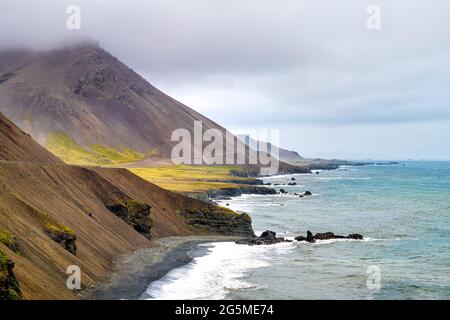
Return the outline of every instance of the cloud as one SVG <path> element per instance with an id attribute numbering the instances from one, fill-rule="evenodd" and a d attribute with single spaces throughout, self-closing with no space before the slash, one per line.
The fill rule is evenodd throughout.
<path id="1" fill-rule="evenodd" d="M 448 26 L 450 3 L 445 0 L 426 1 L 422 0 L 344 0 L 340 1 L 270 0 L 153 0 L 149 1 L 129 0 L 49 0 L 31 1 L 16 0 L 0 3 L 0 48 L 26 46 L 40 49 L 51 48 L 77 39 L 90 38 L 99 41 L 103 47 L 132 67 L 155 85 L 178 99 L 228 127 L 264 126 L 284 128 L 292 136 L 297 128 L 312 125 L 328 133 L 338 127 L 376 130 L 376 125 L 402 128 L 403 137 L 418 135 L 414 128 L 434 130 L 434 123 L 450 119 L 450 30 Z M 67 7 L 71 4 L 80 5 L 82 28 L 78 32 L 66 29 Z M 366 8 L 374 3 L 381 8 L 381 30 L 369 30 L 366 25 L 367 16 Z M 441 142 L 435 141 L 434 150 L 445 148 Z M 325 146 L 316 149 L 318 154 L 326 154 Z M 289 146 L 296 148 L 302 147 L 289 142 Z"/>

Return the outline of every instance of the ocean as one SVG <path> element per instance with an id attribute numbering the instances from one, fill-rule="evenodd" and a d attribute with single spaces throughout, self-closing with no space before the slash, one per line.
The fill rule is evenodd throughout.
<path id="1" fill-rule="evenodd" d="M 313 244 L 297 241 L 264 246 L 239 245 L 229 242 L 200 244 L 192 253 L 193 259 L 189 264 L 171 271 L 161 279 L 150 284 L 144 297 L 155 299 L 450 299 L 450 162 L 424 161 L 408 161 L 395 165 L 345 166 L 333 171 L 322 171 L 318 174 L 301 174 L 277 176 L 263 179 L 291 193 L 312 192 L 312 196 L 301 198 L 292 194 L 262 195 L 246 195 L 219 203 L 240 212 L 248 212 L 253 220 L 253 226 L 257 235 L 267 229 L 277 232 L 277 236 L 291 239 L 310 230 L 314 233 L 330 231 L 339 234 L 361 233 L 365 240 L 332 240 L 318 241 Z M 297 186 L 287 186 L 294 176 Z"/>

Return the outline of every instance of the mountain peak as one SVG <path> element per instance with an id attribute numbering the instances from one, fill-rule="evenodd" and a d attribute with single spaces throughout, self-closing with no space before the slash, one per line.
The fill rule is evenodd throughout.
<path id="1" fill-rule="evenodd" d="M 192 132 L 195 120 L 202 121 L 204 127 L 225 130 L 217 124 L 155 88 L 142 77 L 95 43 L 87 42 L 48 51 L 39 51 L 21 50 L 19 54 L 11 54 L 11 51 L 0 54 L 0 111 L 45 147 L 51 145 L 56 153 L 69 144 L 79 151 L 90 153 L 94 147 L 100 147 L 117 152 L 139 154 L 143 158 L 149 155 L 158 155 L 164 158 L 170 158 L 172 146 L 171 135 L 174 129 L 184 128 Z M 61 142 L 54 137 L 65 137 Z M 66 150 L 62 153 L 71 153 L 75 150 Z"/>

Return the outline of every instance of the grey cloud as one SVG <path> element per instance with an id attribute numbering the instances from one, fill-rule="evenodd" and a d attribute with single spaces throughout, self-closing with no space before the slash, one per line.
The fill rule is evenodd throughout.
<path id="1" fill-rule="evenodd" d="M 0 48 L 27 46 L 35 48 L 51 48 L 77 39 L 90 38 L 99 41 L 103 47 L 118 57 L 163 90 L 226 126 L 285 126 L 312 124 L 320 126 L 345 126 L 359 124 L 392 124 L 430 122 L 429 127 L 433 131 L 433 122 L 450 119 L 450 29 L 448 24 L 450 13 L 450 3 L 445 0 L 345 0 L 339 1 L 307 0 L 188 0 L 52 0 L 28 1 L 17 0 L 0 2 Z M 78 4 L 82 11 L 82 30 L 70 31 L 65 28 L 66 9 L 69 4 Z M 382 29 L 377 32 L 366 28 L 366 8 L 373 3 L 381 7 Z"/>

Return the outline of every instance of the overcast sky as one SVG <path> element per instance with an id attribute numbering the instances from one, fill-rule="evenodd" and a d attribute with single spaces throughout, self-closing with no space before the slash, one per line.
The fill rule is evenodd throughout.
<path id="1" fill-rule="evenodd" d="M 103 0 L 42 0 L 36 1 L 0 0 L 0 48 L 26 46 L 38 49 L 54 47 L 66 42 L 86 37 L 99 41 L 101 46 L 123 61 L 162 90 L 233 131 L 258 128 L 280 128 L 281 146 L 296 150 L 308 157 L 363 159 L 450 158 L 450 0 L 342 0 L 338 1 L 312 0 Z M 67 6 L 77 4 L 81 10 L 81 30 L 67 30 Z M 372 4 L 380 7 L 381 29 L 369 29 L 367 8 Z"/>

